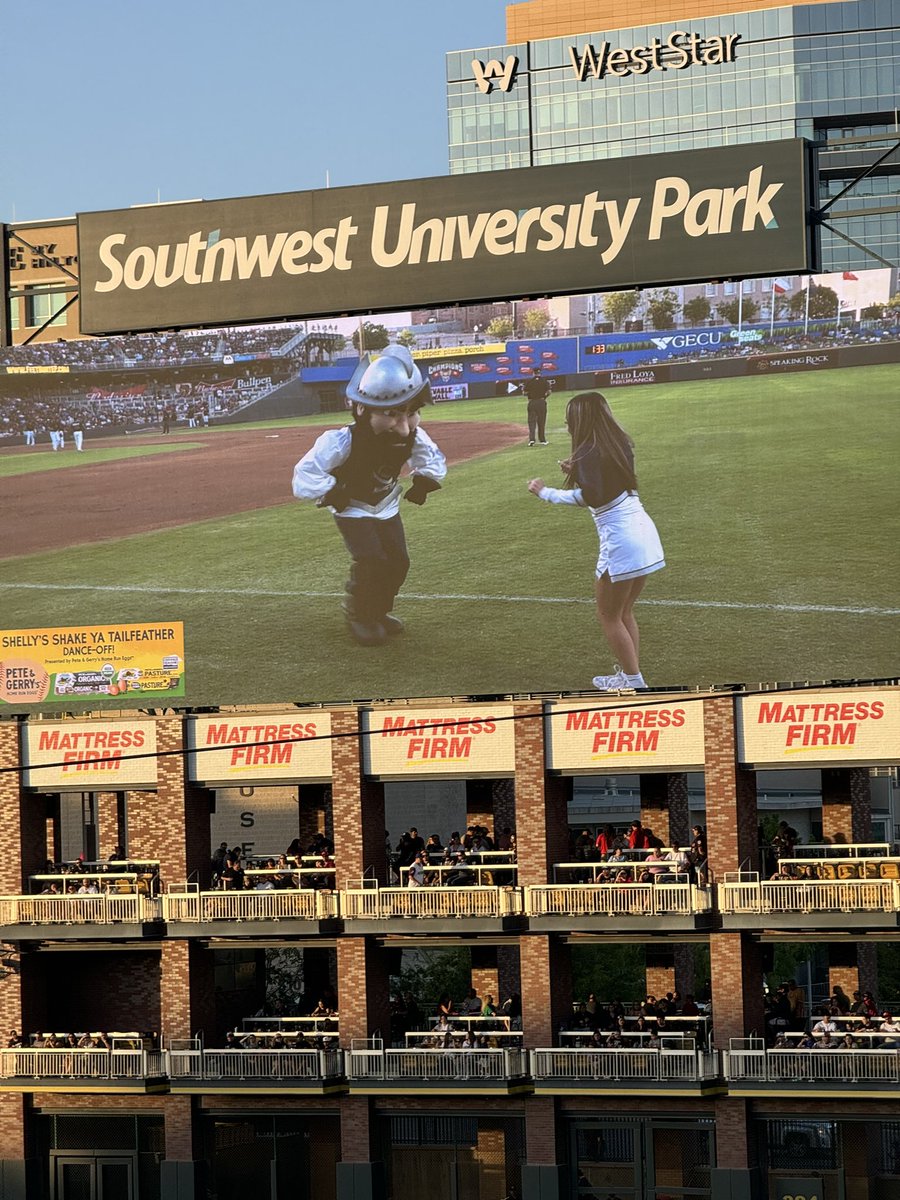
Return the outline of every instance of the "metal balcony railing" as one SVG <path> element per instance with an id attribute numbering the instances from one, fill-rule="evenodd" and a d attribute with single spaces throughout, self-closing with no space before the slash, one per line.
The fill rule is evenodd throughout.
<path id="1" fill-rule="evenodd" d="M 168 1073 L 171 1080 L 197 1079 L 209 1081 L 232 1080 L 302 1080 L 313 1081 L 339 1078 L 343 1076 L 343 1052 L 339 1050 L 295 1049 L 231 1049 L 207 1050 L 192 1048 L 188 1049 L 171 1049 L 166 1052 Z"/>
<path id="2" fill-rule="evenodd" d="M 531 1052 L 533 1079 L 601 1080 L 612 1081 L 628 1080 L 700 1082 L 717 1078 L 721 1075 L 717 1052 L 693 1049 L 614 1048 L 606 1049 L 536 1049 Z"/>
<path id="3" fill-rule="evenodd" d="M 900 1049 L 768 1049 L 760 1047 L 749 1049 L 732 1048 L 723 1052 L 725 1077 L 728 1082 L 780 1083 L 821 1082 L 834 1086 L 867 1083 L 900 1084 Z"/>
<path id="4" fill-rule="evenodd" d="M 783 880 L 761 881 L 755 873 L 727 873 L 718 887 L 718 901 L 720 912 L 729 915 L 752 914 L 807 914 L 817 912 L 869 912 L 892 913 L 900 911 L 900 881 L 887 879 Z"/>
<path id="5" fill-rule="evenodd" d="M 139 894 L 122 894 L 101 893 L 78 895 L 43 895 L 3 897 L 0 901 L 0 925 L 31 924 L 48 924 L 71 925 L 124 923 L 138 924 L 159 919 L 161 911 L 159 900 Z"/>
<path id="6" fill-rule="evenodd" d="M 525 888 L 525 910 L 529 916 L 601 916 L 616 917 L 674 915 L 688 916 L 709 911 L 712 907 L 711 889 L 697 887 L 689 883 L 620 884 L 615 883 L 597 884 L 564 884 L 534 885 Z"/>
<path id="7" fill-rule="evenodd" d="M 522 894 L 518 888 L 470 887 L 366 888 L 346 890 L 341 893 L 341 913 L 345 920 L 385 920 L 397 918 L 448 919 L 471 918 L 496 919 L 522 912 Z"/>
<path id="8" fill-rule="evenodd" d="M 520 1049 L 453 1049 L 406 1049 L 402 1050 L 352 1049 L 345 1052 L 346 1075 L 350 1081 L 386 1080 L 430 1081 L 489 1080 L 510 1080 L 528 1076 L 528 1053 Z"/>
<path id="9" fill-rule="evenodd" d="M 38 1079 L 135 1079 L 158 1078 L 166 1073 L 163 1052 L 156 1050 L 131 1050 L 65 1047 L 43 1048 L 21 1048 L 0 1050 L 0 1078 L 9 1079 L 23 1078 Z"/>
<path id="10" fill-rule="evenodd" d="M 337 893 L 309 889 L 289 890 L 243 891 L 180 892 L 168 891 L 162 898 L 163 917 L 167 922 L 198 923 L 221 921 L 262 921 L 301 920 L 314 921 L 337 916 L 339 907 Z"/>

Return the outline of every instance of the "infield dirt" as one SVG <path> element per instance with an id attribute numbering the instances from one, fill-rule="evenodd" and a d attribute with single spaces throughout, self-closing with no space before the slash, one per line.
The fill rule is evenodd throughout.
<path id="1" fill-rule="evenodd" d="M 323 431 L 338 424 L 236 431 L 185 431 L 175 434 L 106 439 L 94 443 L 96 447 L 173 446 L 186 442 L 199 444 L 170 455 L 157 453 L 114 461 L 75 463 L 68 467 L 0 479 L 0 510 L 16 515 L 8 528 L 0 556 L 5 559 L 103 541 L 266 508 L 290 502 L 292 468 Z M 520 443 L 525 432 L 519 423 L 440 422 L 439 443 L 451 466 Z M 59 452 L 78 459 L 74 449 Z M 24 447 L 7 453 L 25 453 Z"/>

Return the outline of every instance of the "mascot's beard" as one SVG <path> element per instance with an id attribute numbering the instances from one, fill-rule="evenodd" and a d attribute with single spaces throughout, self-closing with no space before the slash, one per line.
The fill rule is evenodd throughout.
<path id="1" fill-rule="evenodd" d="M 367 420 L 357 421 L 355 436 L 377 466 L 380 474 L 386 474 L 396 478 L 411 455 L 415 440 L 415 431 L 411 431 L 405 439 L 392 432 L 375 434 Z"/>

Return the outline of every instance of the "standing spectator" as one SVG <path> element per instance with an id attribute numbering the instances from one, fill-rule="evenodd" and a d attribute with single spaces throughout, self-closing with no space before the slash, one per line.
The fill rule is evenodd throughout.
<path id="1" fill-rule="evenodd" d="M 800 1031 L 805 1027 L 806 1011 L 806 1001 L 804 992 L 795 979 L 789 979 L 787 994 L 790 1007 L 790 1028 L 794 1031 Z"/>
<path id="2" fill-rule="evenodd" d="M 691 830 L 692 839 L 689 850 L 689 858 L 694 871 L 697 885 L 701 887 L 707 886 L 709 876 L 708 863 L 708 850 L 706 834 L 704 828 L 699 825 L 694 825 Z"/>
<path id="3" fill-rule="evenodd" d="M 640 819 L 636 819 L 631 822 L 631 827 L 628 836 L 628 845 L 629 849 L 644 849 L 648 848 L 647 834 Z"/>

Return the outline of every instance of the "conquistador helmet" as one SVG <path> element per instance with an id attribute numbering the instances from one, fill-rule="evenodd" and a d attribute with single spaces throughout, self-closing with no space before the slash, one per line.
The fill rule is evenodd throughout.
<path id="1" fill-rule="evenodd" d="M 364 354 L 347 386 L 346 397 L 350 405 L 357 404 L 374 409 L 385 409 L 405 406 L 418 397 L 419 404 L 427 403 L 430 398 L 429 386 L 407 348 L 392 343 L 379 352 Z"/>

